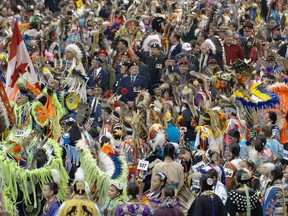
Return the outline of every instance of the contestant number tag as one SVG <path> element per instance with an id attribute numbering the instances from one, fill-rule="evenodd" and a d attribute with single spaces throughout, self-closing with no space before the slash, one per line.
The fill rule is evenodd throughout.
<path id="1" fill-rule="evenodd" d="M 283 158 L 284 160 L 288 160 L 288 151 L 287 150 L 283 150 Z"/>
<path id="2" fill-rule="evenodd" d="M 138 168 L 138 170 L 142 170 L 147 171 L 148 170 L 149 162 L 149 161 L 144 160 L 140 160 L 138 164 L 137 170 Z"/>
<path id="3" fill-rule="evenodd" d="M 233 176 L 234 171 L 233 170 L 228 168 L 224 168 L 225 176 L 230 178 L 234 177 Z"/>
<path id="4" fill-rule="evenodd" d="M 16 132 L 16 136 L 19 137 L 23 137 L 25 133 L 25 130 L 17 130 Z"/>
<path id="5" fill-rule="evenodd" d="M 204 166 L 205 168 L 205 163 L 202 161 L 198 163 L 193 166 L 192 167 L 193 172 L 196 173 L 200 172 L 200 171 Z"/>

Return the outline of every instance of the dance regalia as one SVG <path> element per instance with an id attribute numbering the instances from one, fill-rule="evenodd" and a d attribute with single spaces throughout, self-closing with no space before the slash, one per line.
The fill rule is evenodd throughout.
<path id="1" fill-rule="evenodd" d="M 202 126 L 197 126 L 196 129 L 197 132 L 195 144 L 195 148 L 197 148 L 200 144 L 200 150 L 206 151 L 209 147 L 209 143 L 215 141 L 214 136 L 214 134 L 211 127 L 212 126 L 206 125 Z"/>
<path id="2" fill-rule="evenodd" d="M 59 201 L 57 196 L 53 196 L 51 199 L 47 200 L 43 208 L 43 214 L 40 216 L 55 216 L 59 209 L 60 205 Z"/>
<path id="3" fill-rule="evenodd" d="M 286 212 L 287 215 L 288 195 L 288 187 L 287 183 L 286 185 L 282 184 L 284 183 L 278 182 L 267 189 L 264 197 L 263 208 L 264 214 L 265 216 L 269 216 L 284 215 L 285 213 L 283 212 Z M 282 204 L 285 203 L 284 205 Z"/>
<path id="4" fill-rule="evenodd" d="M 65 147 L 67 154 L 67 160 L 76 165 L 77 167 L 80 163 L 80 154 L 76 147 L 76 141 L 80 140 L 82 138 L 81 133 L 75 122 L 61 138 L 60 141 L 60 145 Z"/>
<path id="5" fill-rule="evenodd" d="M 31 103 L 29 102 L 24 103 L 26 104 L 20 105 L 14 104 L 12 107 L 15 117 L 15 122 L 14 126 L 11 130 L 7 138 L 7 140 L 13 140 L 17 142 L 21 142 L 25 137 L 30 136 L 33 130 L 33 120 L 31 114 Z"/>
<path id="6" fill-rule="evenodd" d="M 105 205 L 101 208 L 101 210 L 104 214 L 105 215 L 115 215 L 117 207 L 122 204 L 124 204 L 124 200 L 121 196 L 114 199 L 116 200 L 112 200 L 106 201 Z"/>
<path id="7" fill-rule="evenodd" d="M 72 199 L 64 202 L 61 206 L 58 214 L 56 215 L 59 216 L 65 216 L 70 215 L 77 216 L 88 215 L 99 216 L 100 214 L 96 205 L 96 204 L 89 200 L 81 198 L 77 199 Z"/>
<path id="8" fill-rule="evenodd" d="M 120 150 L 125 154 L 127 162 L 128 168 L 128 181 L 136 181 L 138 177 L 138 172 L 137 168 L 138 164 L 138 159 L 142 158 L 142 156 L 144 153 L 144 148 L 145 144 L 143 140 L 141 139 L 137 140 L 139 141 L 139 147 L 136 143 L 135 140 L 133 140 L 131 136 L 127 136 L 120 146 Z"/>

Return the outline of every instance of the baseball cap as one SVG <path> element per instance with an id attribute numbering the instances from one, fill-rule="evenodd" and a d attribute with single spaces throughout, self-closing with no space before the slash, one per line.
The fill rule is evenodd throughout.
<path id="1" fill-rule="evenodd" d="M 183 43 L 182 45 L 182 49 L 186 51 L 191 51 L 192 49 L 190 43 Z"/>
<path id="2" fill-rule="evenodd" d="M 178 65 L 188 65 L 189 64 L 188 60 L 184 59 L 180 61 L 179 61 Z"/>

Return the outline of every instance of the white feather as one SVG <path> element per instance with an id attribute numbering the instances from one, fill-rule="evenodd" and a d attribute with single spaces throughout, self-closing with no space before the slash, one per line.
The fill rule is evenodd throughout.
<path id="1" fill-rule="evenodd" d="M 275 168 L 275 164 L 274 164 L 270 162 L 266 163 L 265 163 L 259 166 L 258 171 L 259 169 L 259 172 L 263 174 L 264 173 L 268 173 L 274 170 Z"/>
<path id="2" fill-rule="evenodd" d="M 76 147 L 79 151 L 83 151 L 84 152 L 90 150 L 88 148 L 88 144 L 86 140 L 86 139 L 83 138 L 83 139 L 77 141 Z"/>
<path id="3" fill-rule="evenodd" d="M 150 146 L 152 147 L 153 151 L 157 150 L 157 149 L 162 147 L 164 144 L 166 140 L 166 136 L 163 130 L 159 130 L 156 135 L 154 139 L 151 141 L 150 142 Z"/>
<path id="4" fill-rule="evenodd" d="M 58 171 L 59 170 L 53 169 L 50 170 L 50 171 L 54 182 L 58 185 L 60 185 L 61 181 L 60 175 Z"/>
<path id="5" fill-rule="evenodd" d="M 116 141 L 110 132 L 107 132 L 106 135 L 106 137 L 110 139 L 111 144 L 115 146 L 115 147 L 119 147 L 120 145 L 120 143 Z"/>
<path id="6" fill-rule="evenodd" d="M 156 43 L 160 44 L 161 47 L 161 41 L 160 37 L 156 34 L 154 35 L 150 35 L 145 39 L 143 43 L 142 48 L 144 52 L 148 52 L 150 50 L 150 46 L 152 43 Z"/>
<path id="7" fill-rule="evenodd" d="M 84 170 L 80 167 L 76 170 L 75 175 L 74 182 L 78 182 L 76 181 L 80 182 L 84 182 L 85 180 Z"/>
<path id="8" fill-rule="evenodd" d="M 186 86 L 185 86 L 182 91 L 182 95 L 188 95 L 192 94 L 192 89 L 187 87 L 186 89 Z"/>
<path id="9" fill-rule="evenodd" d="M 164 83 L 162 84 L 161 84 L 160 88 L 163 90 L 169 89 L 170 87 L 168 83 Z"/>

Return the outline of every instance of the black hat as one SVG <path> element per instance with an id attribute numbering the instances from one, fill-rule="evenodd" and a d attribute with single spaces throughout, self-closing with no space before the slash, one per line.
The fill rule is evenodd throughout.
<path id="1" fill-rule="evenodd" d="M 124 52 L 123 51 L 122 56 L 126 56 L 130 57 L 130 54 L 128 52 Z"/>
<path id="2" fill-rule="evenodd" d="M 139 57 L 140 60 L 144 59 L 143 58 L 143 54 L 139 51 L 135 51 L 134 54 Z"/>
<path id="3" fill-rule="evenodd" d="M 132 62 L 127 61 L 129 62 L 123 62 L 122 61 L 121 66 L 125 66 L 129 68 L 129 67 L 131 63 Z"/>
<path id="4" fill-rule="evenodd" d="M 153 43 L 149 46 L 152 48 L 155 48 L 160 49 L 160 44 L 158 43 Z"/>
<path id="5" fill-rule="evenodd" d="M 169 57 L 168 55 L 165 59 L 165 61 L 168 60 L 174 60 L 175 62 L 175 57 L 171 55 Z"/>
<path id="6" fill-rule="evenodd" d="M 179 53 L 174 57 L 178 60 L 187 56 L 184 52 L 179 52 L 181 53 Z"/>
<path id="7" fill-rule="evenodd" d="M 161 83 L 157 83 L 152 86 L 153 90 L 157 88 L 160 88 L 161 87 Z"/>
<path id="8" fill-rule="evenodd" d="M 101 65 L 103 62 L 99 57 L 95 55 L 93 58 L 93 61 L 94 59 L 97 63 L 97 64 Z"/>
<path id="9" fill-rule="evenodd" d="M 249 22 L 245 22 L 244 26 L 243 24 L 243 29 L 252 30 L 254 26 L 252 22 L 248 21 Z"/>
<path id="10" fill-rule="evenodd" d="M 132 66 L 138 66 L 136 62 L 132 62 L 128 67 L 129 70 Z"/>

